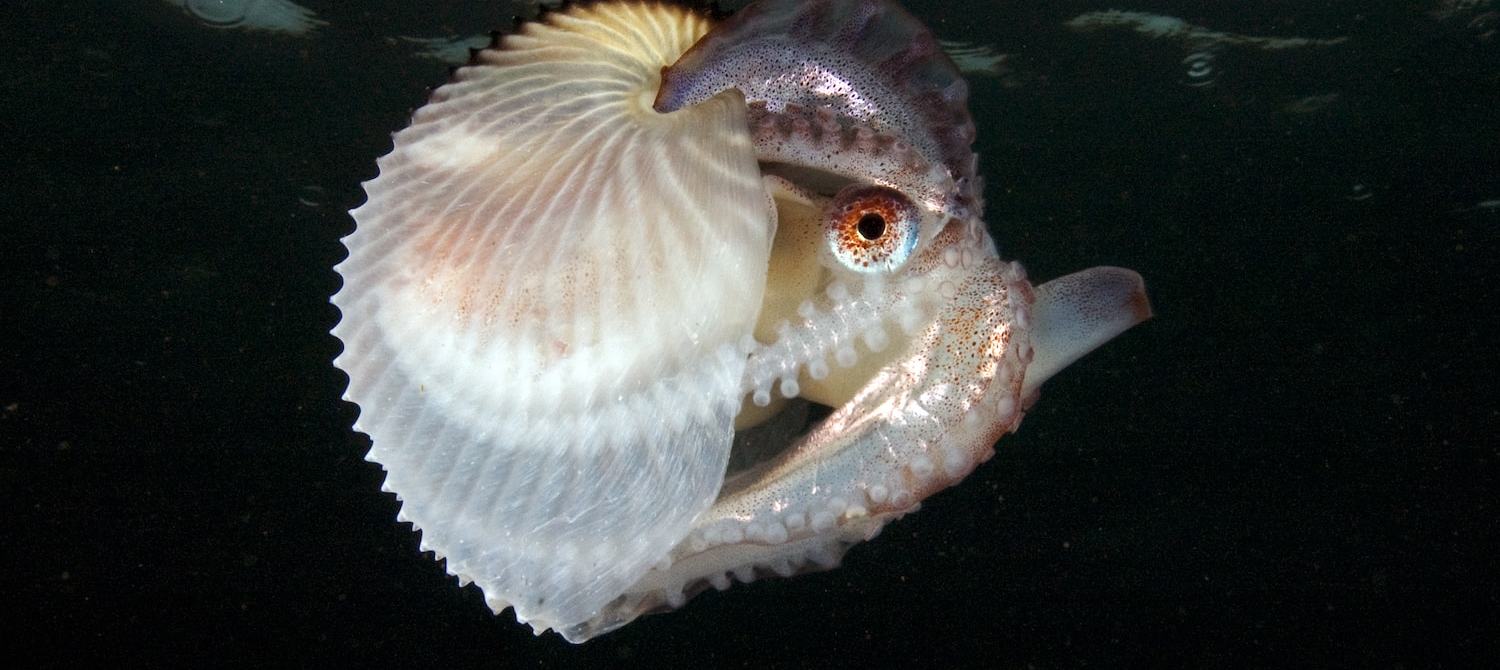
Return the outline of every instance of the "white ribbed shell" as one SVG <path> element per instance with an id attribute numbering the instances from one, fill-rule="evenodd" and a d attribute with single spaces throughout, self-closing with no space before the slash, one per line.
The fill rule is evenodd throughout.
<path id="1" fill-rule="evenodd" d="M 508 605 L 539 630 L 587 621 L 668 553 L 715 497 L 730 448 L 745 359 L 736 344 L 754 328 L 774 225 L 747 134 L 743 100 L 734 92 L 667 116 L 651 110 L 660 71 L 709 29 L 705 18 L 665 5 L 619 3 L 569 9 L 505 38 L 500 48 L 484 51 L 418 110 L 367 188 L 368 202 L 352 212 L 358 227 L 345 241 L 350 257 L 337 268 L 346 283 L 334 299 L 344 318 L 334 332 L 346 346 L 336 363 L 351 379 L 347 397 L 362 408 L 356 427 L 373 438 L 369 457 L 388 471 L 386 486 L 403 500 L 403 516 L 421 529 L 425 547 L 446 558 L 449 572 L 479 584 L 496 611 Z"/>

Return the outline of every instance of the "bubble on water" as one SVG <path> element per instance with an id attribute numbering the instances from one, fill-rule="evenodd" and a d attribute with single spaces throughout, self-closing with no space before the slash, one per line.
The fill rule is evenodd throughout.
<path id="1" fill-rule="evenodd" d="M 327 197 L 327 193 L 325 189 L 317 185 L 306 185 L 299 190 L 298 197 L 298 201 L 304 206 L 313 208 L 320 207 Z"/>
<path id="2" fill-rule="evenodd" d="M 1303 96 L 1285 102 L 1281 107 L 1282 111 L 1292 114 L 1309 114 L 1320 111 L 1337 101 L 1340 96 L 1338 92 Z"/>
<path id="3" fill-rule="evenodd" d="M 1488 42 L 1495 38 L 1497 31 L 1500 31 L 1500 12 L 1491 11 L 1477 15 L 1468 23 L 1467 29 L 1477 42 Z"/>
<path id="4" fill-rule="evenodd" d="M 1217 79 L 1219 75 L 1219 68 L 1216 55 L 1211 51 L 1204 50 L 1189 54 L 1182 62 L 1181 83 L 1193 87 L 1202 87 L 1212 85 Z"/>

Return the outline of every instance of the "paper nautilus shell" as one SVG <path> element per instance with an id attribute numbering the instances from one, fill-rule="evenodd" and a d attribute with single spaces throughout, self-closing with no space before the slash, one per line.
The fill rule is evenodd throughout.
<path id="1" fill-rule="evenodd" d="M 619 627 L 650 611 L 677 607 L 706 587 L 834 566 L 845 551 L 986 461 L 999 437 L 1017 426 L 1041 383 L 1076 358 L 1150 315 L 1141 279 L 1128 269 L 1096 268 L 1032 287 L 1019 265 L 1001 260 L 986 229 L 965 83 L 924 26 L 892 2 L 869 0 L 763 0 L 722 21 L 674 3 L 623 1 L 581 3 L 521 25 L 456 73 L 394 138 L 346 242 L 337 365 L 351 377 L 348 393 L 402 513 L 451 574 L 481 587 L 491 608 L 578 642 Z"/>

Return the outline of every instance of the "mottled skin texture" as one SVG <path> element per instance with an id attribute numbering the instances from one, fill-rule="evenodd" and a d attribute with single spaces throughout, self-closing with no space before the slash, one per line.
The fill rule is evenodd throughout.
<path id="1" fill-rule="evenodd" d="M 716 28 L 665 72 L 655 108 L 665 112 L 700 102 L 727 88 L 738 88 L 752 104 L 763 100 L 772 112 L 781 113 L 787 105 L 818 111 L 822 119 L 835 118 L 873 135 L 885 135 L 910 148 L 936 169 L 921 180 L 949 192 L 939 205 L 955 218 L 979 217 L 982 212 L 981 187 L 971 146 L 976 131 L 967 107 L 968 85 L 928 29 L 896 3 L 885 0 L 762 0 L 749 5 Z M 909 188 L 922 183 L 915 179 L 904 184 Z"/>
<path id="2" fill-rule="evenodd" d="M 966 107 L 967 87 L 927 30 L 893 3 L 870 0 L 762 0 L 715 29 L 664 72 L 657 110 L 680 109 L 731 87 L 745 94 L 756 155 L 767 172 L 791 178 L 766 182 L 778 206 L 780 225 L 756 340 L 747 347 L 746 402 L 737 429 L 765 420 L 797 394 L 835 409 L 777 455 L 728 476 L 716 501 L 667 559 L 591 622 L 561 631 L 571 639 L 586 639 L 629 622 L 646 611 L 676 607 L 707 586 L 725 590 L 733 581 L 835 567 L 849 546 L 876 536 L 886 523 L 918 508 L 922 499 L 956 483 L 993 454 L 996 440 L 1018 427 L 1043 378 L 1150 313 L 1138 275 L 1113 268 L 1086 271 L 1057 284 L 1045 374 L 1026 379 L 1034 354 L 1031 311 L 1038 297 L 1019 264 L 1001 261 L 982 221 L 982 185 L 970 146 L 975 130 Z M 806 257 L 810 228 L 823 230 L 822 277 L 810 282 L 804 262 L 774 259 Z M 892 235 L 873 242 L 860 233 L 859 219 L 877 213 Z M 917 226 L 915 254 L 898 252 L 908 223 Z M 806 298 L 788 313 L 799 287 Z M 842 179 L 852 183 L 830 198 Z"/>
<path id="3" fill-rule="evenodd" d="M 802 246 L 784 255 L 818 253 L 822 268 L 814 282 L 794 271 L 802 295 L 793 315 L 770 304 L 763 308 L 755 342 L 747 343 L 746 412 L 764 420 L 788 398 L 801 395 L 835 410 L 774 457 L 729 477 L 715 502 L 665 561 L 591 622 L 561 631 L 571 639 L 587 639 L 656 608 L 676 606 L 705 585 L 726 588 L 730 580 L 835 566 L 846 548 L 877 533 L 886 522 L 916 509 L 923 498 L 955 483 L 992 454 L 996 439 L 1020 423 L 1024 372 L 1033 350 L 1023 324 L 1034 295 L 1019 265 L 1002 262 L 980 219 L 965 86 L 926 29 L 890 2 L 759 2 L 714 30 L 664 73 L 657 109 L 686 106 L 732 87 L 746 95 L 755 154 L 768 172 L 785 174 L 794 185 L 767 181 L 780 215 L 776 254 L 808 240 L 807 230 L 821 230 L 821 250 Z M 863 240 L 857 222 L 869 212 L 882 217 L 881 240 Z M 785 305 L 797 290 L 778 290 L 778 267 L 773 263 L 766 293 Z M 807 95 L 821 84 L 807 80 L 811 71 L 839 82 L 831 95 Z M 864 37 L 900 34 L 903 42 L 871 48 Z M 915 232 L 910 254 L 902 233 Z"/>
<path id="4" fill-rule="evenodd" d="M 859 310 L 863 332 L 890 331 L 894 341 L 877 353 L 861 338 L 850 366 L 834 368 L 828 377 L 856 390 L 828 417 L 774 458 L 729 478 L 713 507 L 695 521 L 694 530 L 671 554 L 670 562 L 653 571 L 594 621 L 563 634 L 581 640 L 622 625 L 644 612 L 677 605 L 707 585 L 727 589 L 730 575 L 747 582 L 760 574 L 786 575 L 835 566 L 848 546 L 876 535 L 886 522 L 917 509 L 922 499 L 955 483 L 992 455 L 996 439 L 1020 424 L 1024 370 L 1032 350 L 1026 331 L 1014 325 L 1025 320 L 1033 292 L 1019 266 L 1000 261 L 978 222 L 951 221 L 902 272 L 899 281 L 873 283 L 856 290 L 827 288 L 782 333 L 813 345 L 779 349 L 776 342 L 756 346 L 750 357 L 772 368 L 800 370 L 805 393 L 812 394 L 820 382 L 805 374 L 808 364 L 827 355 L 829 343 L 853 338 L 840 313 Z"/>

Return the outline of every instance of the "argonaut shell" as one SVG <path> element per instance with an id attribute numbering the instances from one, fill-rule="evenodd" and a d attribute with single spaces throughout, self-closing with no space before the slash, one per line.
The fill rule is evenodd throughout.
<path id="1" fill-rule="evenodd" d="M 570 7 L 524 25 L 457 71 L 395 138 L 355 217 L 338 305 L 350 399 L 403 512 L 451 573 L 482 588 L 490 607 L 581 642 L 657 609 L 679 606 L 703 587 L 835 566 L 845 550 L 964 476 L 992 454 L 995 440 L 1018 425 L 1041 383 L 1068 363 L 1150 315 L 1141 279 L 1128 269 L 1094 268 L 1033 288 L 1018 264 L 1001 261 L 983 223 L 965 84 L 926 28 L 892 2 L 869 0 L 760 0 L 712 30 L 708 18 L 670 3 L 619 0 Z M 830 414 L 808 427 L 809 405 L 827 406 Z"/>
<path id="2" fill-rule="evenodd" d="M 739 95 L 730 93 L 675 115 L 652 111 L 659 71 L 709 29 L 705 18 L 680 8 L 600 3 L 530 23 L 456 74 L 395 138 L 395 150 L 379 161 L 380 175 L 366 186 L 369 201 L 352 213 L 360 228 L 346 240 L 345 287 L 334 299 L 345 315 L 335 333 L 347 346 L 337 362 L 352 378 L 348 396 L 362 406 L 357 428 L 373 436 L 370 458 L 386 466 L 386 486 L 403 500 L 402 512 L 454 574 L 479 584 L 497 609 L 513 605 L 519 618 L 547 626 L 587 620 L 661 559 L 715 497 L 729 453 L 745 360 L 738 346 L 757 318 L 772 229 Z"/>

